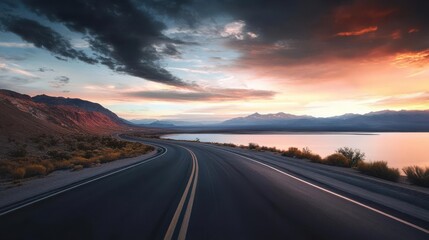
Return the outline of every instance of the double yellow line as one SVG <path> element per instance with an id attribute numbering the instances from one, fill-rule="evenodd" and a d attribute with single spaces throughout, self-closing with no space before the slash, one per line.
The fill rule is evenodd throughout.
<path id="1" fill-rule="evenodd" d="M 180 229 L 178 237 L 179 240 L 185 240 L 187 232 L 190 218 L 194 201 L 196 188 L 198 179 L 198 174 L 199 170 L 198 161 L 196 156 L 190 149 L 180 146 L 187 150 L 190 154 L 192 158 L 192 164 L 193 164 L 192 168 L 191 175 L 188 181 L 184 192 L 170 224 L 165 235 L 164 240 L 171 240 L 174 234 L 178 221 L 183 209 L 187 197 L 190 189 L 191 189 L 189 200 L 187 204 L 185 212 Z M 192 190 L 191 188 L 192 185 Z"/>

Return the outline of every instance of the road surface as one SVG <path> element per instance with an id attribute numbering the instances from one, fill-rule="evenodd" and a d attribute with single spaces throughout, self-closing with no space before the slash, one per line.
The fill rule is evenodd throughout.
<path id="1" fill-rule="evenodd" d="M 328 167 L 266 153 L 259 153 L 198 143 L 148 139 L 138 140 L 161 148 L 158 155 L 138 165 L 89 180 L 38 199 L 32 199 L 19 205 L 0 210 L 0 239 L 210 239 L 414 239 L 429 239 L 429 191 L 405 188 L 333 167 Z"/>

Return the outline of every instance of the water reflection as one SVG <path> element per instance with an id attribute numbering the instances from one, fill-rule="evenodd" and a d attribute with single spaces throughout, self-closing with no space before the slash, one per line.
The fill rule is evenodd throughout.
<path id="1" fill-rule="evenodd" d="M 312 134 L 292 134 L 175 134 L 163 136 L 169 138 L 179 140 L 194 140 L 198 138 L 203 142 L 215 142 L 241 144 L 246 145 L 251 142 L 261 145 L 286 149 L 291 146 L 301 148 L 308 147 L 314 152 L 324 156 L 333 153 L 337 148 L 345 146 L 361 149 L 366 155 L 367 160 L 380 160 L 387 161 L 391 167 L 401 168 L 405 166 L 416 165 L 424 167 L 429 165 L 429 133 L 380 133 L 374 134 L 370 133 L 366 134 L 334 133 L 332 134 L 322 133 Z"/>

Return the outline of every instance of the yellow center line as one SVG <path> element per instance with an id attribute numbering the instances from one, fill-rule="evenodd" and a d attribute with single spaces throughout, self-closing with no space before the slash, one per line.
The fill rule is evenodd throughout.
<path id="1" fill-rule="evenodd" d="M 193 167 L 192 165 L 192 168 L 191 175 L 188 181 L 184 192 L 170 224 L 165 235 L 164 240 L 171 240 L 173 236 L 175 230 L 181 213 L 185 202 L 188 195 L 188 193 L 195 175 L 198 176 L 198 164 L 197 159 L 195 155 L 192 151 L 187 148 L 183 147 L 184 148 L 191 154 Z M 191 210 L 188 208 L 192 209 L 193 201 L 195 193 L 196 180 L 195 179 L 194 184 L 194 185 L 191 192 L 191 197 L 188 203 L 184 219 L 185 222 L 185 220 L 187 221 L 185 225 L 186 225 L 186 229 L 184 229 L 183 224 L 182 222 L 182 226 L 180 232 L 181 234 L 184 230 L 184 237 L 186 237 L 186 232 Z M 189 215 L 187 220 L 186 220 L 186 215 Z"/>
<path id="2" fill-rule="evenodd" d="M 186 237 L 188 227 L 191 214 L 195 196 L 196 188 L 197 185 L 199 168 L 197 158 L 193 152 L 188 149 L 187 149 L 195 160 L 196 166 L 196 171 L 194 183 L 192 189 L 191 194 L 187 207 L 179 234 L 178 239 L 180 240 L 184 240 Z"/>

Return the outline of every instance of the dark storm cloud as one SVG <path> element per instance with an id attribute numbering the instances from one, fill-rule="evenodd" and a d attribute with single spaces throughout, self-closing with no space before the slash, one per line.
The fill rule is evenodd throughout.
<path id="1" fill-rule="evenodd" d="M 324 58 L 336 57 L 343 58 L 351 58 L 363 56 L 370 54 L 390 54 L 403 51 L 421 51 L 429 48 L 429 16 L 426 11 L 429 7 L 429 0 L 413 0 L 409 1 L 397 0 L 329 0 L 325 1 L 317 0 L 268 0 L 195 0 L 193 1 L 171 1 L 177 3 L 167 12 L 173 16 L 180 16 L 180 12 L 193 10 L 195 19 L 204 18 L 212 18 L 218 16 L 229 16 L 233 19 L 243 21 L 246 25 L 244 31 L 258 34 L 257 39 L 231 39 L 230 46 L 244 52 L 242 62 L 252 64 L 259 64 L 264 62 L 268 64 L 300 63 L 310 61 L 319 61 Z"/>
<path id="2" fill-rule="evenodd" d="M 97 62 L 96 60 L 91 58 L 87 56 L 84 52 L 75 50 L 71 45 L 71 43 L 54 30 L 37 22 L 36 21 L 19 17 L 7 16 L 0 19 L 0 25 L 5 31 L 9 31 L 18 35 L 24 40 L 33 44 L 37 47 L 45 49 L 53 53 L 55 56 L 73 59 L 78 59 L 87 63 L 93 64 Z"/>
<path id="3" fill-rule="evenodd" d="M 161 22 L 156 20 L 142 5 L 130 0 L 108 0 L 104 1 L 88 0 L 64 0 L 60 1 L 40 0 L 22 0 L 22 2 L 29 10 L 46 17 L 53 22 L 58 22 L 63 24 L 73 31 L 79 32 L 86 35 L 91 49 L 96 52 L 98 62 L 107 66 L 115 71 L 122 72 L 138 77 L 153 81 L 176 86 L 190 86 L 160 66 L 158 62 L 164 54 L 177 54 L 178 50 L 172 44 L 184 44 L 180 41 L 169 39 L 160 32 L 167 27 Z M 75 56 L 63 41 L 58 42 L 61 47 L 52 46 L 48 48 L 39 42 L 39 38 L 28 36 L 27 30 L 36 34 L 30 29 L 24 30 L 15 25 L 15 32 L 26 40 L 39 43 L 38 47 L 43 47 L 58 54 L 60 58 L 71 58 Z M 154 45 L 166 44 L 168 52 L 157 52 Z M 54 34 L 54 39 L 59 39 L 59 35 Z M 68 51 L 63 52 L 65 46 Z M 52 34 L 47 37 L 51 38 Z"/>
<path id="4" fill-rule="evenodd" d="M 251 33 L 258 37 L 228 38 L 229 46 L 243 53 L 237 64 L 245 66 L 280 66 L 313 62 L 319 62 L 332 58 L 356 58 L 377 55 L 389 55 L 401 52 L 412 51 L 418 52 L 429 49 L 429 18 L 427 12 L 429 1 L 425 0 L 299 0 L 178 0 L 64 0 L 60 1 L 42 0 L 20 0 L 28 9 L 46 17 L 53 22 L 62 23 L 71 30 L 84 34 L 98 62 L 114 70 L 153 81 L 171 85 L 189 87 L 189 84 L 174 76 L 157 63 L 164 55 L 180 57 L 178 46 L 185 43 L 165 36 L 166 25 L 160 20 L 169 19 L 178 26 L 185 24 L 192 28 L 204 23 L 204 19 L 230 19 L 244 22 L 243 35 Z M 76 58 L 88 62 L 95 61 L 82 52 L 74 50 L 62 36 L 39 24 L 29 23 L 46 32 L 52 42 L 43 45 L 44 36 L 26 26 L 14 24 L 12 30 L 29 42 L 36 42 L 38 47 L 43 47 L 54 53 L 60 59 Z"/>
<path id="5" fill-rule="evenodd" d="M 349 0 L 335 1 L 317 1 L 313 0 L 293 1 L 271 1 L 252 0 L 248 1 L 233 1 L 229 4 L 224 5 L 226 11 L 230 12 L 236 19 L 243 20 L 246 24 L 246 30 L 254 32 L 260 36 L 257 40 L 233 41 L 230 45 L 246 53 L 243 58 L 244 62 L 248 61 L 249 64 L 259 64 L 268 59 L 267 64 L 301 63 L 311 61 L 320 61 L 321 59 L 334 57 L 347 58 L 366 56 L 370 54 L 390 54 L 403 51 L 421 51 L 429 48 L 429 16 L 426 12 L 429 7 L 429 1 L 418 0 L 410 1 L 391 0 L 387 1 L 368 1 L 364 0 L 354 1 Z"/>
<path id="6" fill-rule="evenodd" d="M 252 99 L 265 99 L 272 98 L 276 93 L 272 91 L 261 90 L 245 89 L 220 89 L 213 88 L 209 89 L 201 89 L 198 91 L 191 92 L 175 91 L 147 91 L 129 92 L 124 94 L 129 97 L 153 100 L 165 101 L 169 101 L 173 100 L 178 101 L 236 101 Z"/>

